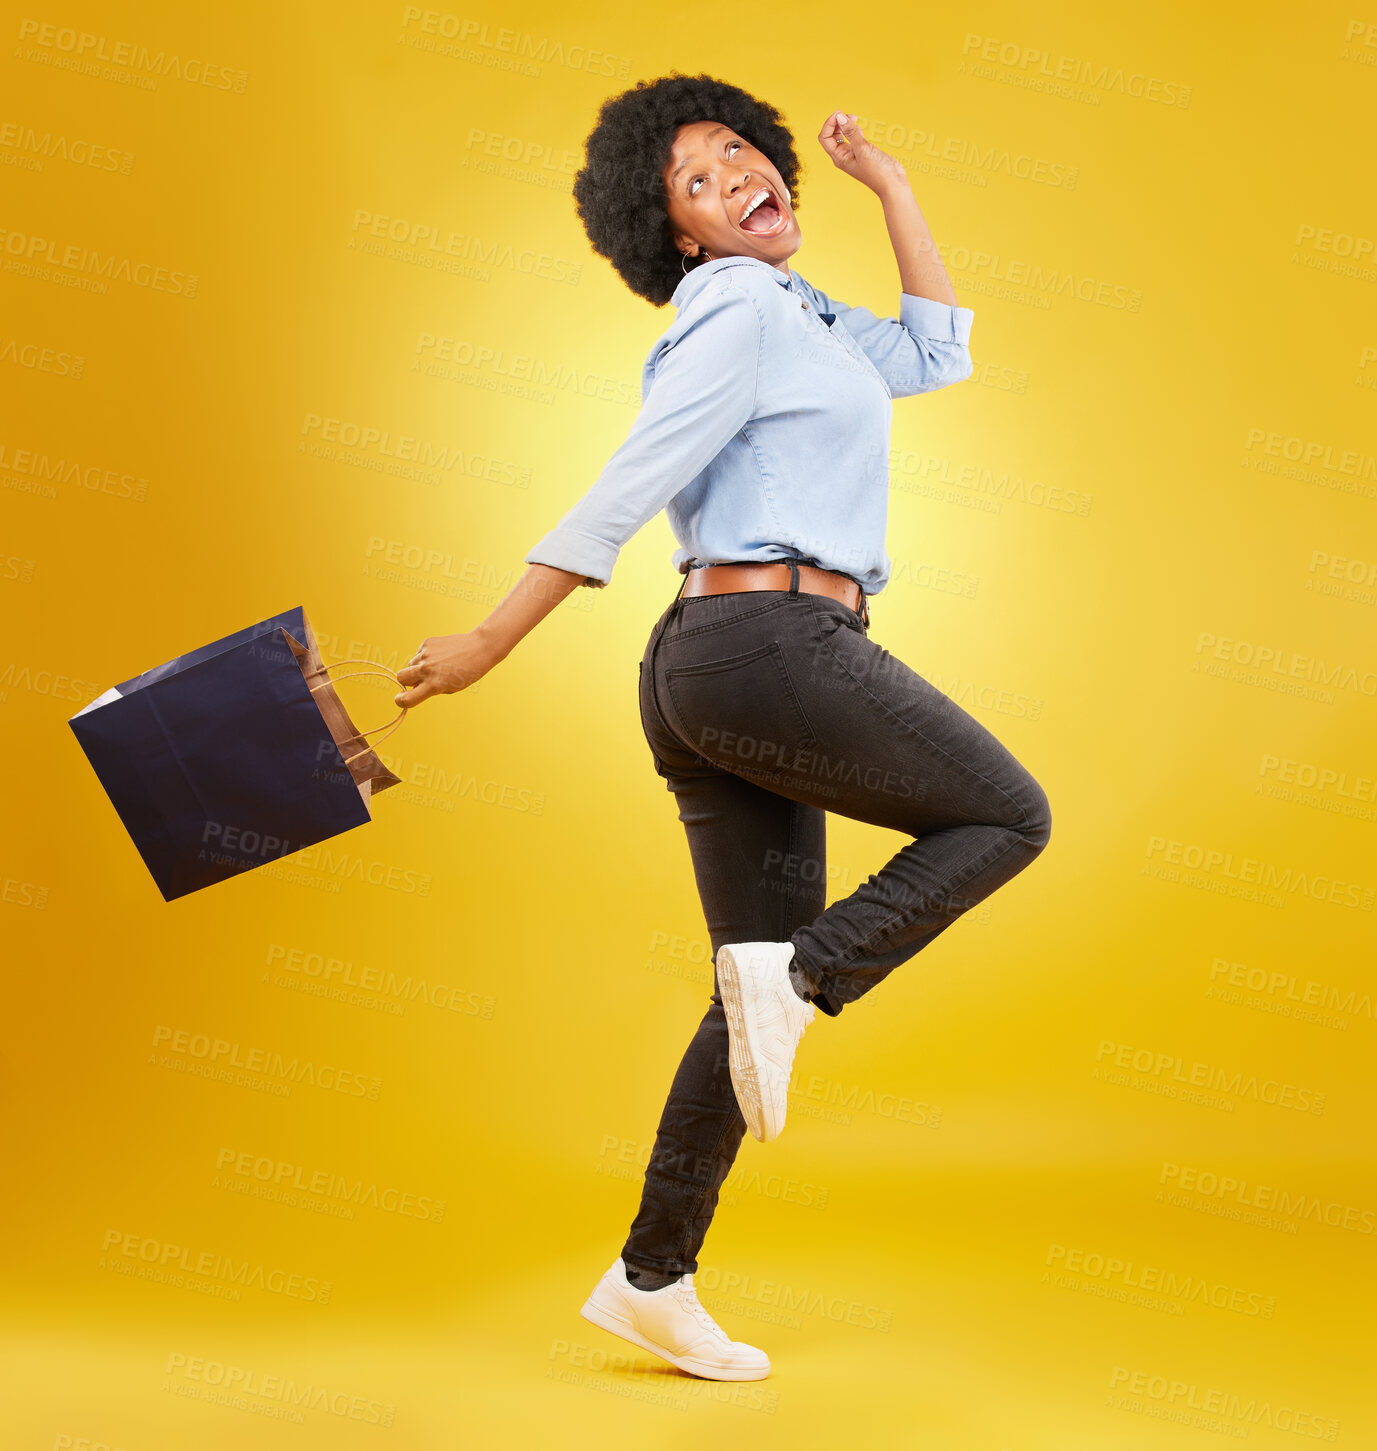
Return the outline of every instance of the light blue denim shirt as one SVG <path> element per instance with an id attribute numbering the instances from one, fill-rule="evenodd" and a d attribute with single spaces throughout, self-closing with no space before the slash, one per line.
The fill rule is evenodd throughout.
<path id="1" fill-rule="evenodd" d="M 968 344 L 974 311 L 901 292 L 898 320 L 832 299 L 803 279 L 757 259 L 735 256 L 712 260 L 691 271 L 672 296 L 677 318 L 652 347 L 643 367 L 641 408 L 629 432 L 589 490 L 525 556 L 525 562 L 546 564 L 584 575 L 586 585 L 606 585 L 621 547 L 663 507 L 679 544 L 670 561 L 682 573 L 694 564 L 795 558 L 848 574 L 871 596 L 883 589 L 891 569 L 885 546 L 891 401 L 962 381 L 974 371 Z"/>

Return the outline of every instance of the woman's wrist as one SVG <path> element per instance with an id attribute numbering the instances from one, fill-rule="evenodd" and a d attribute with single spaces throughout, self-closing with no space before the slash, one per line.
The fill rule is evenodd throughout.
<path id="1" fill-rule="evenodd" d="M 871 188 L 886 209 L 893 205 L 901 205 L 906 201 L 911 201 L 916 205 L 916 197 L 909 182 L 906 171 L 901 168 L 896 172 L 888 173 L 875 184 Z"/>
<path id="2" fill-rule="evenodd" d="M 504 630 L 500 623 L 495 624 L 493 617 L 489 616 L 478 624 L 469 632 L 475 643 L 484 654 L 490 658 L 493 665 L 501 662 L 510 652 L 516 642 L 509 630 Z"/>
<path id="3" fill-rule="evenodd" d="M 489 656 L 493 665 L 504 659 L 535 626 L 582 583 L 585 576 L 553 566 L 533 563 L 494 610 L 469 632 L 473 645 Z"/>

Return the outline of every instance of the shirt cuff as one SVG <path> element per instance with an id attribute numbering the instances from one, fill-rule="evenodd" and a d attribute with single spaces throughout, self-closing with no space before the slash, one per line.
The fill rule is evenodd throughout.
<path id="1" fill-rule="evenodd" d="M 942 303 L 932 299 L 901 293 L 899 321 L 911 332 L 918 336 L 939 341 L 952 341 L 968 346 L 974 313 L 972 308 Z"/>
<path id="2" fill-rule="evenodd" d="M 586 576 L 585 582 L 601 587 L 607 584 L 619 552 L 617 548 L 605 541 L 572 528 L 556 527 L 540 540 L 524 557 L 524 563 L 543 564 Z"/>

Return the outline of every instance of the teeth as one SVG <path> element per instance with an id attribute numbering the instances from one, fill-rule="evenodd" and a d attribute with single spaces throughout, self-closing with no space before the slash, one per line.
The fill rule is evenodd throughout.
<path id="1" fill-rule="evenodd" d="M 742 212 L 739 220 L 743 222 L 764 200 L 769 199 L 771 194 L 768 189 L 762 187 L 750 200 Z"/>

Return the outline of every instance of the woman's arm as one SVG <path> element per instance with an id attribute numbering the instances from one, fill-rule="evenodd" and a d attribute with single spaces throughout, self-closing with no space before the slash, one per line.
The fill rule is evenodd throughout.
<path id="1" fill-rule="evenodd" d="M 899 316 L 880 317 L 865 307 L 852 307 L 824 293 L 799 275 L 797 279 L 820 313 L 833 313 L 880 373 L 894 399 L 938 389 L 971 377 L 974 367 L 968 346 L 974 311 L 959 305 L 901 163 L 866 140 L 850 113 L 833 112 L 818 138 L 836 166 L 880 196 L 901 277 Z"/>
<path id="2" fill-rule="evenodd" d="M 434 695 L 462 690 L 491 669 L 572 590 L 586 583 L 607 584 L 622 545 L 693 479 L 752 416 L 762 329 L 751 295 L 721 281 L 689 305 L 657 344 L 652 383 L 628 435 L 591 488 L 526 555 L 527 572 L 490 615 L 471 632 L 429 638 L 397 679 L 409 689 L 396 695 L 396 704 L 410 707 Z"/>
<path id="3" fill-rule="evenodd" d="M 426 639 L 412 662 L 398 672 L 398 681 L 408 688 L 395 695 L 395 704 L 409 708 L 437 694 L 455 693 L 474 683 L 500 661 L 566 597 L 583 582 L 584 576 L 543 564 L 533 564 L 486 618 L 471 631 Z"/>
<path id="4" fill-rule="evenodd" d="M 888 231 L 895 252 L 903 293 L 957 306 L 957 298 L 924 215 L 912 191 L 903 165 L 864 137 L 855 115 L 838 111 L 830 115 L 818 138 L 836 166 L 876 193 L 881 201 Z"/>
<path id="5" fill-rule="evenodd" d="M 899 267 L 902 291 L 907 294 L 957 306 L 957 298 L 923 213 L 905 177 L 902 181 L 893 181 L 879 193 L 888 230 Z"/>
<path id="6" fill-rule="evenodd" d="M 680 311 L 674 323 L 655 344 L 642 375 L 646 396 L 625 440 L 607 462 L 596 481 L 548 533 L 527 552 L 524 562 L 549 564 L 606 585 L 620 551 L 630 538 L 703 470 L 753 415 L 763 334 L 761 318 L 751 291 L 722 275 L 707 278 L 704 286 Z"/>

